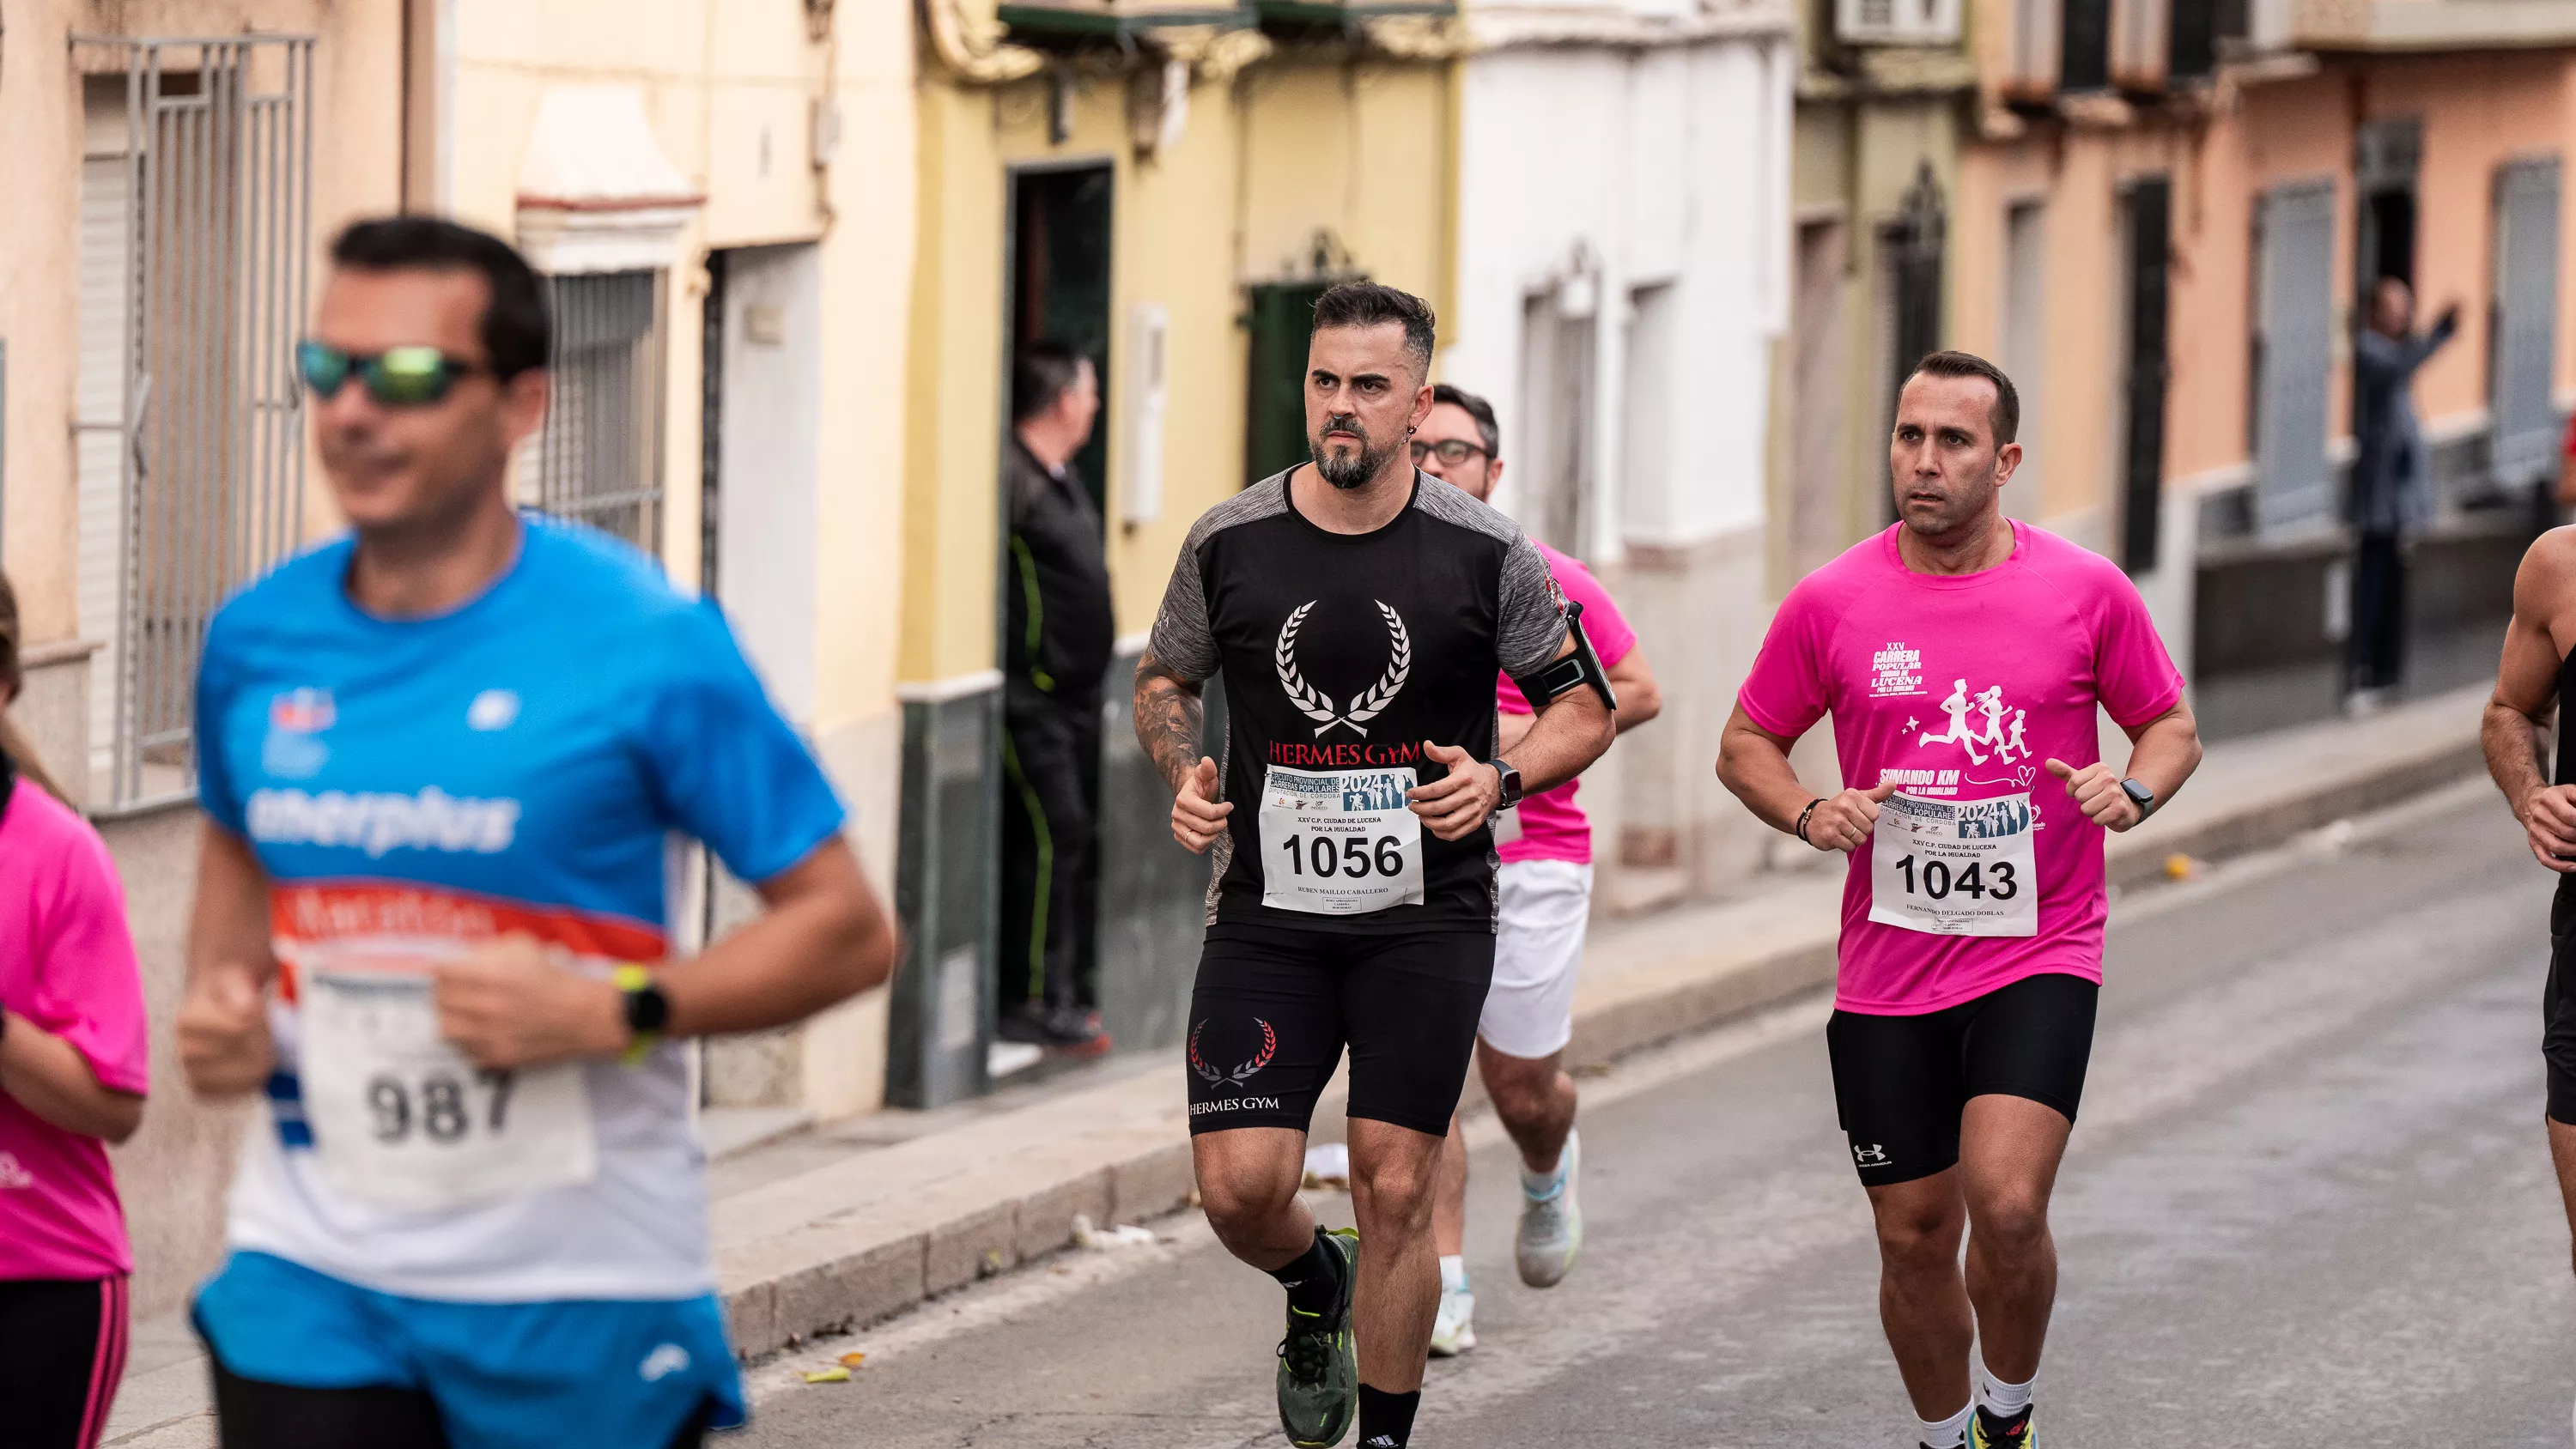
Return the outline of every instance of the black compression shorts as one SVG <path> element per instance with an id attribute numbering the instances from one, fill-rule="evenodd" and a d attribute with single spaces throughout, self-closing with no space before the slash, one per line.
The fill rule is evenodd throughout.
<path id="1" fill-rule="evenodd" d="M 1925 1178 L 1953 1166 L 1958 1160 L 1962 1113 L 1970 1097 L 1993 1094 L 2023 1097 L 2053 1108 L 2073 1122 L 2082 1092 L 2095 1022 L 2098 985 L 2080 977 L 2050 973 L 2025 978 L 1985 995 L 1933 1013 L 1899 1016 L 1834 1011 L 1826 1029 L 1839 1116 L 1863 1185 L 1878 1186 Z"/>
<path id="2" fill-rule="evenodd" d="M 1348 1115 L 1444 1135 L 1461 1092 L 1493 967 L 1494 937 L 1488 930 L 1448 930 L 1377 936 L 1223 923 L 1209 927 L 1191 1003 L 1188 1061 L 1192 1134 L 1245 1127 L 1308 1128 L 1316 1103 L 1348 1045 L 1351 1062 Z"/>
<path id="3" fill-rule="evenodd" d="M 2576 951 L 2576 877 L 2564 878 L 2554 899 L 2551 916 L 2552 960 L 2544 989 L 2542 1051 L 2546 1068 L 2546 1114 L 2549 1120 L 2576 1126 L 2576 978 L 2576 961 L 2570 958 Z"/>

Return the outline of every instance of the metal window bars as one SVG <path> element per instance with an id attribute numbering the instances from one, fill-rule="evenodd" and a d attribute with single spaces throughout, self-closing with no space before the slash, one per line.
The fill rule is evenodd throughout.
<path id="1" fill-rule="evenodd" d="M 651 554 L 659 554 L 663 492 L 664 332 L 662 272 L 639 270 L 549 277 L 547 283 L 554 319 L 552 399 L 544 429 L 530 450 L 534 503 L 547 512 L 593 525 Z"/>
<path id="2" fill-rule="evenodd" d="M 83 431 L 114 431 L 118 446 L 115 609 L 101 663 L 113 676 L 112 740 L 101 743 L 106 776 L 91 805 L 113 813 L 184 798 L 193 785 L 194 685 L 205 627 L 223 600 L 293 550 L 301 539 L 305 455 L 302 398 L 289 359 L 307 304 L 314 41 L 306 36 L 249 35 L 199 39 L 74 36 L 84 71 L 124 78 L 122 305 L 118 394 L 112 416 L 82 419 Z"/>

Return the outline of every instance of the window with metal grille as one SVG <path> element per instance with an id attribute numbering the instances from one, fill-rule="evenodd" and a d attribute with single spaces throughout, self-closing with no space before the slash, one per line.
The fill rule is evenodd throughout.
<path id="1" fill-rule="evenodd" d="M 550 513 L 592 525 L 658 555 L 663 493 L 663 399 L 665 344 L 660 271 L 628 271 L 547 278 L 554 321 L 551 404 L 543 430 L 523 456 L 523 497 Z"/>
<path id="2" fill-rule="evenodd" d="M 193 689 L 204 627 L 223 600 L 292 550 L 301 539 L 305 447 L 301 391 L 290 371 L 291 346 L 305 314 L 310 225 L 312 39 L 280 36 L 153 41 L 75 36 L 87 79 L 79 217 L 79 339 L 76 386 L 79 629 L 102 645 L 92 664 L 90 806 L 112 812 L 184 797 L 193 786 Z"/>

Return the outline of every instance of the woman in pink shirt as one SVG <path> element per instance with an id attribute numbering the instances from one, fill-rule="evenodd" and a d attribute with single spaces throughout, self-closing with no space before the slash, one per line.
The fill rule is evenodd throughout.
<path id="1" fill-rule="evenodd" d="M 149 1055 L 141 983 L 117 877 L 102 840 L 57 794 L 21 738 L 0 716 L 0 1439 L 15 1449 L 89 1449 L 98 1443 L 122 1371 L 128 1332 L 127 1285 L 133 1262 L 105 1146 L 131 1136 L 142 1116 Z M 17 610 L 6 580 L 0 578 L 0 705 L 15 699 L 20 683 Z"/>

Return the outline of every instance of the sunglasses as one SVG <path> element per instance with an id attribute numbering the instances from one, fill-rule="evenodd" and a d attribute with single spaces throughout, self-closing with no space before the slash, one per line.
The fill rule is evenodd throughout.
<path id="1" fill-rule="evenodd" d="M 391 406 L 426 406 L 442 401 L 461 377 L 489 370 L 478 364 L 455 361 L 433 346 L 402 346 L 371 355 L 356 354 L 309 339 L 299 342 L 296 353 L 298 373 L 318 399 L 328 401 L 354 374 L 374 401 Z"/>
<path id="2" fill-rule="evenodd" d="M 1416 441 L 1411 444 L 1412 459 L 1417 465 L 1435 455 L 1446 465 L 1459 465 L 1478 455 L 1489 455 L 1487 450 L 1478 445 L 1461 440 L 1452 439 L 1434 443 Z"/>

